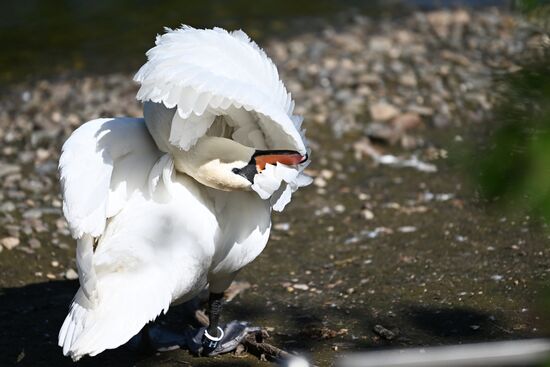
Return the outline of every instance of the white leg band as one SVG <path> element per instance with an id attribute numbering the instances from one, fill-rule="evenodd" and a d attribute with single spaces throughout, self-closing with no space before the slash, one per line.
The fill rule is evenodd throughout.
<path id="1" fill-rule="evenodd" d="M 220 334 L 220 336 L 218 337 L 214 337 L 209 334 L 207 330 L 208 329 L 205 329 L 204 336 L 208 339 L 212 346 L 212 348 L 216 348 L 214 347 L 217 346 L 217 343 L 222 340 L 224 336 L 224 332 L 222 328 L 218 326 L 217 329 L 219 330 Z"/>

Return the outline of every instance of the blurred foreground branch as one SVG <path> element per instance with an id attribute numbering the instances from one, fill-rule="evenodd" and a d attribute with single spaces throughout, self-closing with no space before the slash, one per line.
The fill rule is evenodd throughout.
<path id="1" fill-rule="evenodd" d="M 545 339 L 533 339 L 531 340 L 508 341 L 438 347 L 391 350 L 352 354 L 341 358 L 335 366 L 339 367 L 445 367 L 488 366 L 532 366 L 544 362 L 550 354 L 550 341 Z"/>

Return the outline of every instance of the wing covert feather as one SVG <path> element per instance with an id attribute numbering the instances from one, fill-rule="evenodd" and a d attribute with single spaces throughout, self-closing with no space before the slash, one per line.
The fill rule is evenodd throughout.
<path id="1" fill-rule="evenodd" d="M 156 147 L 145 126 L 143 119 L 127 118 L 93 119 L 75 130 L 63 146 L 59 164 L 63 199 L 63 211 L 74 238 L 81 238 L 85 233 L 97 238 L 103 233 L 107 219 L 120 211 L 127 197 L 133 190 L 146 188 L 149 171 L 161 154 Z"/>

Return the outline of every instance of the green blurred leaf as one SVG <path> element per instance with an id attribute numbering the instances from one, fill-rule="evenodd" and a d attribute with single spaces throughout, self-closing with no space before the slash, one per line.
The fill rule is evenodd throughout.
<path id="1" fill-rule="evenodd" d="M 495 110 L 494 117 L 501 125 L 491 140 L 490 148 L 478 159 L 479 180 L 483 194 L 488 198 L 494 200 L 498 199 L 509 204 L 516 210 L 526 210 L 545 219 L 550 222 L 550 64 L 548 57 L 535 63 L 525 66 L 519 71 L 509 75 L 501 81 L 504 92 Z"/>
<path id="2" fill-rule="evenodd" d="M 530 20 L 539 26 L 545 29 L 550 29 L 550 0 L 515 0 L 514 3 L 516 9 L 520 11 L 523 15 L 527 16 Z"/>

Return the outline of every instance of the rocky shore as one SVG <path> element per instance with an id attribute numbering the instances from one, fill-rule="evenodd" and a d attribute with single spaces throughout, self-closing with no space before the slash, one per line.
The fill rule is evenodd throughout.
<path id="1" fill-rule="evenodd" d="M 548 277 L 548 239 L 525 220 L 508 221 L 506 215 L 488 214 L 460 183 L 466 179 L 446 163 L 448 141 L 461 142 L 473 126 L 490 124 L 491 111 L 499 95 L 498 78 L 536 57 L 550 44 L 550 38 L 519 18 L 496 10 L 471 11 L 459 9 L 416 13 L 394 19 L 373 20 L 367 16 L 348 14 L 345 27 L 328 25 L 320 32 L 299 34 L 286 40 L 272 39 L 262 45 L 277 64 L 282 77 L 296 101 L 296 112 L 303 114 L 313 150 L 310 173 L 315 176 L 314 187 L 304 191 L 288 211 L 276 217 L 271 247 L 242 277 L 255 284 L 229 307 L 233 317 L 248 317 L 240 309 L 257 310 L 251 321 L 274 328 L 276 341 L 286 349 L 308 350 L 326 366 L 336 350 L 391 344 L 402 345 L 539 335 L 541 326 L 533 305 L 537 284 Z M 17 309 L 32 315 L 56 315 L 35 323 L 12 318 L 0 332 L 0 345 L 11 350 L 5 361 L 25 360 L 39 363 L 41 356 L 57 361 L 62 353 L 55 348 L 55 333 L 76 285 L 73 281 L 59 288 L 54 281 L 75 280 L 74 247 L 61 212 L 57 168 L 61 145 L 71 132 L 88 119 L 112 116 L 142 116 L 131 74 L 59 78 L 8 87 L 0 98 L 0 288 L 21 290 L 1 294 L 0 318 L 7 319 Z M 422 331 L 423 314 L 436 309 L 461 311 L 448 317 L 443 330 Z M 29 285 L 49 282 L 64 295 L 46 298 Z M 396 337 L 388 338 L 375 330 L 386 330 Z M 36 302 L 25 303 L 29 293 L 38 298 Z M 39 349 L 33 353 L 30 343 L 43 343 Z M 165 365 L 171 365 L 166 357 L 156 357 Z M 455 137 L 438 138 L 451 130 Z M 293 312 L 292 321 L 284 313 Z"/>

